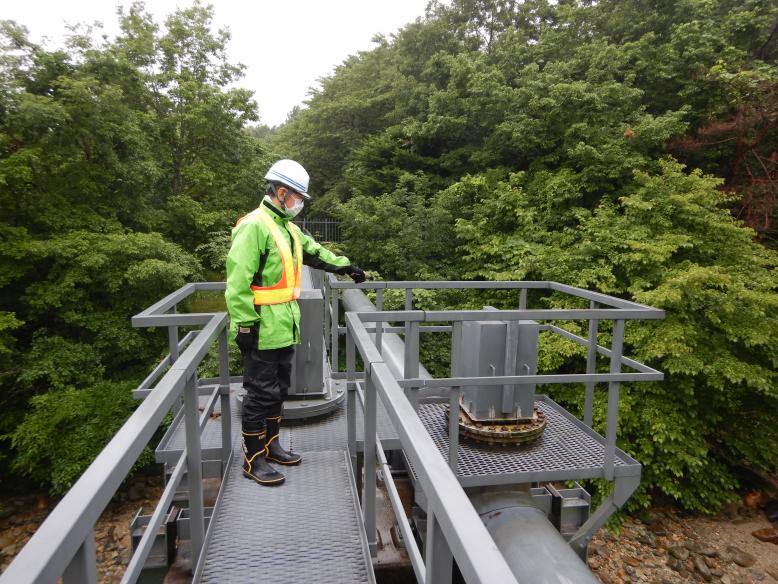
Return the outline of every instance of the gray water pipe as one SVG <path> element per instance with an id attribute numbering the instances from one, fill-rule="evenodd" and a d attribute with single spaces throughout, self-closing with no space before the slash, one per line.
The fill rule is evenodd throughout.
<path id="1" fill-rule="evenodd" d="M 599 584 L 582 559 L 578 556 L 548 519 L 545 512 L 534 505 L 531 495 L 519 489 L 503 489 L 493 491 L 489 490 L 469 494 L 472 503 L 520 584 Z M 381 353 L 386 363 L 397 379 L 402 379 L 404 370 L 404 341 L 395 333 L 383 333 Z M 343 294 L 343 307 L 346 312 L 375 312 L 375 307 L 360 289 L 344 289 Z M 433 378 L 420 363 L 418 378 Z M 375 333 L 370 333 L 371 338 L 375 340 Z"/>

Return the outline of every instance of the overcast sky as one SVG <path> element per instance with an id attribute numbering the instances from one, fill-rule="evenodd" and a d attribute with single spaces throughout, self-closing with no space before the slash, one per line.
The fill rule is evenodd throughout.
<path id="1" fill-rule="evenodd" d="M 246 65 L 245 77 L 238 84 L 255 92 L 262 123 L 272 126 L 283 123 L 289 111 L 305 99 L 309 88 L 316 85 L 318 79 L 329 74 L 351 54 L 372 48 L 371 38 L 378 33 L 389 35 L 423 15 L 428 0 L 211 0 L 215 9 L 214 28 L 228 27 L 232 36 L 228 51 L 230 61 Z M 21 0 L 14 2 L 3 0 L 0 9 L 0 18 L 14 20 L 28 27 L 32 41 L 39 42 L 46 36 L 48 49 L 62 46 L 67 24 L 102 22 L 106 33 L 113 37 L 118 31 L 116 6 L 130 7 L 130 0 Z M 164 17 L 179 7 L 189 6 L 193 2 L 184 0 L 148 0 L 145 5 L 158 24 L 162 24 Z M 269 91 L 271 81 L 287 89 L 283 92 Z"/>

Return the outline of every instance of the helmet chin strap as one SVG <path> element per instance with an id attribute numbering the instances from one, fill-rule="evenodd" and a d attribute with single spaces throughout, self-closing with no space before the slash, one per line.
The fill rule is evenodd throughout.
<path id="1" fill-rule="evenodd" d="M 269 187 L 273 195 L 280 204 L 281 202 L 282 210 L 286 210 L 286 202 L 290 194 L 289 190 L 286 188 L 286 193 L 283 199 L 280 198 L 278 194 L 277 187 L 275 184 L 270 183 Z"/>

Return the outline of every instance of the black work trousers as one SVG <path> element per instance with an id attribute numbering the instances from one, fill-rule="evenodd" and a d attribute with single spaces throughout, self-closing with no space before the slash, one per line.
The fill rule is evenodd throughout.
<path id="1" fill-rule="evenodd" d="M 294 345 L 283 348 L 264 350 L 252 349 L 243 353 L 244 370 L 243 385 L 247 392 L 243 399 L 242 418 L 242 428 L 243 432 L 255 433 L 264 431 L 266 427 L 266 418 L 281 415 L 282 403 L 287 396 L 291 381 L 292 364 L 294 356 Z"/>

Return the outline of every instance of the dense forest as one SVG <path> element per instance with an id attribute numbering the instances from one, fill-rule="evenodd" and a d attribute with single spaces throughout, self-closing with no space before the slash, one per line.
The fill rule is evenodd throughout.
<path id="1" fill-rule="evenodd" d="M 23 26 L 2 23 L 0 122 L 0 470 L 3 489 L 29 481 L 59 493 L 69 486 L 134 407 L 129 392 L 165 349 L 162 337 L 130 328 L 129 316 L 185 282 L 204 277 L 219 278 L 233 220 L 257 204 L 264 171 L 275 156 L 295 157 L 309 170 L 316 199 L 307 214 L 341 219 L 344 252 L 382 277 L 396 279 L 517 279 L 554 280 L 636 300 L 667 310 L 665 321 L 627 326 L 627 354 L 666 372 L 666 382 L 623 387 L 619 444 L 645 465 L 638 505 L 647 505 L 653 496 L 669 497 L 691 511 L 713 512 L 736 492 L 742 466 L 764 473 L 778 472 L 778 89 L 778 7 L 772 0 L 578 1 L 455 0 L 430 4 L 425 15 L 390 38 L 376 37 L 374 49 L 348 57 L 278 129 L 256 126 L 263 97 L 235 87 L 242 70 L 227 59 L 228 32 L 211 30 L 212 9 L 196 4 L 156 25 L 139 3 L 120 15 L 122 34 L 96 44 L 87 30 L 74 32 L 65 51 L 49 51 L 31 43 Z M 581 371 L 585 356 L 564 340 L 546 338 L 540 355 L 543 370 Z M 575 412 L 581 409 L 581 387 L 547 389 Z M 439 307 L 451 299 L 425 293 L 421 306 Z M 600 391 L 594 420 L 602 429 L 605 397 Z M 534 301 L 560 307 L 566 300 L 551 295 Z M 426 347 L 433 362 L 446 347 Z M 495 295 L 488 301 L 496 306 L 509 300 Z"/>

